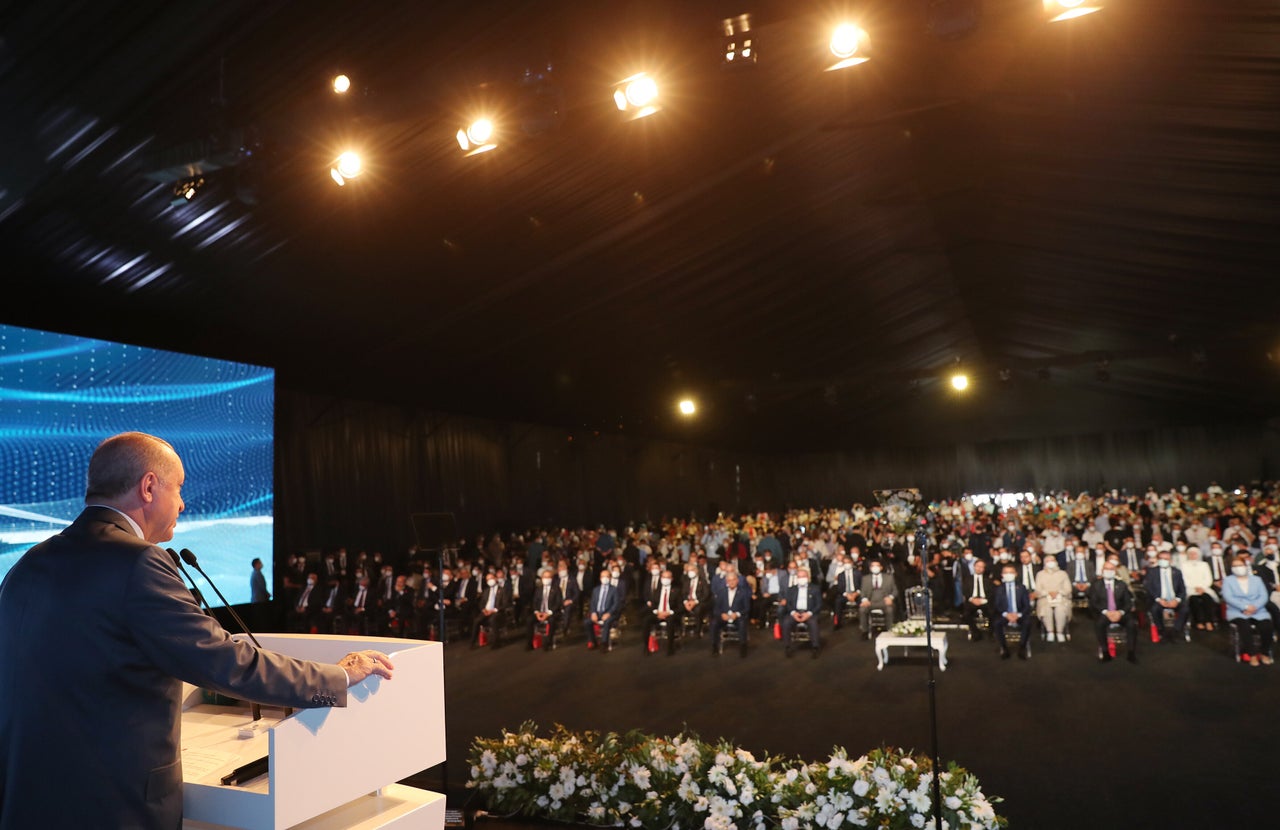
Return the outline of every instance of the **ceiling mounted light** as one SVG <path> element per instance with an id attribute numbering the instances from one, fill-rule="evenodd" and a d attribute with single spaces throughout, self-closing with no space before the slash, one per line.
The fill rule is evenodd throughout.
<path id="1" fill-rule="evenodd" d="M 1050 23 L 1060 22 L 1085 16 L 1101 10 L 1103 5 L 1097 0 L 1043 0 L 1045 13 Z"/>
<path id="2" fill-rule="evenodd" d="M 658 84 L 653 77 L 643 71 L 627 78 L 615 85 L 613 95 L 615 106 L 630 119 L 639 119 L 655 113 L 660 109 Z"/>
<path id="3" fill-rule="evenodd" d="M 723 40 L 723 60 L 726 67 L 754 66 L 757 60 L 757 50 L 754 45 L 754 38 L 751 32 L 751 16 L 746 13 L 722 20 Z"/>
<path id="4" fill-rule="evenodd" d="M 950 379 L 951 387 L 958 392 L 962 392 L 968 389 L 969 385 L 969 378 L 964 372 L 957 372 L 952 375 Z"/>
<path id="5" fill-rule="evenodd" d="M 828 45 L 829 51 L 837 58 L 837 62 L 827 67 L 826 71 L 836 71 L 865 63 L 869 59 L 866 54 L 868 39 L 867 32 L 855 24 L 846 22 L 838 25 L 833 28 Z"/>
<path id="6" fill-rule="evenodd" d="M 694 401 L 686 398 L 678 402 L 678 409 L 680 414 L 686 417 L 690 417 L 696 413 L 696 405 Z"/>
<path id="7" fill-rule="evenodd" d="M 184 204 L 192 200 L 196 194 L 205 185 L 205 178 L 201 175 L 195 175 L 176 182 L 173 187 L 173 198 L 170 203 L 176 206 Z"/>
<path id="8" fill-rule="evenodd" d="M 473 121 L 466 127 L 458 130 L 456 138 L 460 147 L 468 157 L 495 149 L 497 145 L 496 136 L 496 126 L 491 119 L 482 117 Z"/>
<path id="9" fill-rule="evenodd" d="M 352 151 L 347 151 L 339 155 L 332 165 L 330 171 L 331 178 L 339 186 L 344 186 L 348 181 L 358 177 L 363 171 L 363 164 L 359 155 Z"/>
<path id="10" fill-rule="evenodd" d="M 346 74 L 337 74 L 332 81 L 332 89 L 335 94 L 343 95 L 349 91 L 351 87 L 351 80 Z"/>

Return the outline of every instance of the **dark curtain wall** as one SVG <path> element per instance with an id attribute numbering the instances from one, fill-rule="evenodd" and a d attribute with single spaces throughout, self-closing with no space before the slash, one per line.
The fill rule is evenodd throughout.
<path id="1" fill-rule="evenodd" d="M 276 500 L 277 552 L 284 554 L 343 546 L 398 555 L 414 543 L 412 512 L 452 512 L 462 535 L 551 524 L 575 526 L 658 520 L 663 517 L 749 509 L 774 501 L 766 486 L 766 465 L 752 455 L 628 437 L 417 411 L 390 406 L 318 397 L 280 390 L 277 397 L 277 443 Z"/>
<path id="2" fill-rule="evenodd" d="M 522 529 L 541 524 L 577 526 L 657 520 L 664 517 L 779 509 L 786 506 L 835 506 L 870 500 L 872 489 L 916 486 L 930 499 L 999 490 L 1129 488 L 1238 483 L 1280 475 L 1280 436 L 1261 423 L 1055 437 L 918 449 L 889 448 L 797 455 L 738 452 L 578 430 L 500 422 L 308 395 L 282 389 L 278 395 L 276 501 L 277 551 L 282 554 L 343 546 L 398 555 L 415 542 L 410 515 L 415 512 L 452 512 L 461 534 Z"/>
<path id="3" fill-rule="evenodd" d="M 931 449 L 889 449 L 774 457 L 772 486 L 788 505 L 843 505 L 870 498 L 874 489 L 917 486 L 928 499 L 953 497 L 966 493 L 1006 491 L 1088 490 L 1094 492 L 1115 487 L 1142 492 L 1151 484 L 1160 489 L 1184 485 L 1201 489 L 1214 480 L 1225 486 L 1280 475 L 1280 433 L 1259 423 L 1116 432 L 997 442 L 969 443 Z"/>

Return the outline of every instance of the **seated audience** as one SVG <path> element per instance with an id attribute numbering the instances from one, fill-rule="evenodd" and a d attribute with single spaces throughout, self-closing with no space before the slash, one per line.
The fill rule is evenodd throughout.
<path id="1" fill-rule="evenodd" d="M 1059 567 L 1059 560 L 1054 556 L 1046 556 L 1041 569 L 1035 576 L 1035 612 L 1044 627 L 1048 642 L 1066 642 L 1069 622 L 1071 617 L 1073 588 L 1071 578 Z"/>
<path id="2" fill-rule="evenodd" d="M 1020 638 L 1019 659 L 1025 659 L 1029 656 L 1030 638 L 1030 628 L 1032 619 L 1030 594 L 1019 579 L 1017 567 L 1007 561 L 1003 566 L 1001 583 L 996 589 L 993 605 L 992 631 L 1000 647 L 1000 657 L 1006 660 L 1010 655 L 1007 645 L 1007 628 L 1012 627 L 1019 631 Z"/>
<path id="3" fill-rule="evenodd" d="M 623 590 L 613 584 L 612 572 L 607 569 L 602 569 L 598 583 L 592 590 L 587 613 L 584 623 L 588 649 L 598 649 L 604 653 L 612 650 L 612 633 L 624 601 Z"/>
<path id="4" fill-rule="evenodd" d="M 859 625 L 865 639 L 870 639 L 870 614 L 873 609 L 883 610 L 886 629 L 894 624 L 894 614 L 896 587 L 892 573 L 884 573 L 881 561 L 871 561 L 869 571 L 863 582 L 863 590 L 859 605 Z"/>
<path id="5" fill-rule="evenodd" d="M 1144 582 L 1147 594 L 1150 599 L 1150 622 L 1153 627 L 1153 640 L 1176 641 L 1183 636 L 1189 609 L 1187 590 L 1182 572 L 1172 567 L 1172 551 L 1166 550 L 1157 552 L 1156 566 L 1147 572 Z M 1161 616 L 1167 613 L 1173 614 L 1172 628 L 1173 640 L 1167 640 Z"/>
<path id="6" fill-rule="evenodd" d="M 1088 594 L 1090 609 L 1095 616 L 1095 631 L 1099 648 L 1099 661 L 1106 662 L 1111 660 L 1107 642 L 1108 629 L 1112 624 L 1124 627 L 1127 637 L 1127 660 L 1136 663 L 1137 625 L 1134 595 L 1125 581 L 1119 577 L 1118 562 L 1109 559 L 1102 569 L 1101 577 L 1091 585 Z"/>
<path id="7" fill-rule="evenodd" d="M 726 573 L 724 588 L 715 594 L 710 630 L 713 656 L 722 652 L 722 637 L 725 630 L 731 628 L 735 630 L 739 639 L 741 656 L 746 657 L 748 648 L 747 637 L 750 608 L 749 590 L 739 584 L 739 578 L 735 569 Z"/>
<path id="8" fill-rule="evenodd" d="M 797 579 L 787 592 L 787 611 L 781 621 L 786 656 L 790 657 L 793 652 L 792 638 L 797 624 L 804 624 L 808 633 L 812 648 L 812 654 L 815 659 L 821 651 L 819 616 L 822 609 L 821 591 L 817 584 L 811 584 L 809 570 L 800 567 L 797 572 Z"/>
<path id="9" fill-rule="evenodd" d="M 983 627 L 978 624 L 980 616 L 985 618 L 987 623 L 991 622 L 990 606 L 997 586 L 986 574 L 986 564 L 984 560 L 979 559 L 974 562 L 973 573 L 966 578 L 962 573 L 964 602 L 962 609 L 962 622 L 968 627 L 971 639 L 979 642 L 983 636 Z"/>
<path id="10" fill-rule="evenodd" d="M 1250 556 L 1242 553 L 1233 561 L 1230 574 L 1224 579 L 1222 588 L 1228 623 L 1235 630 L 1239 653 L 1249 653 L 1251 665 L 1272 665 L 1271 647 L 1274 634 L 1273 623 L 1265 607 L 1270 598 L 1263 579 L 1252 572 Z M 1252 652 L 1255 636 L 1258 642 L 1257 653 Z"/>

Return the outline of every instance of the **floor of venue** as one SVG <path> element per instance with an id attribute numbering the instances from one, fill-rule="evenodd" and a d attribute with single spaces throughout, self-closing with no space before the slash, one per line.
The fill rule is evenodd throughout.
<path id="1" fill-rule="evenodd" d="M 1254 667 L 1232 660 L 1227 631 L 1194 632 L 1191 643 L 1153 643 L 1141 636 L 1136 666 L 1122 659 L 1099 664 L 1090 623 L 1077 617 L 1071 643 L 1034 642 L 1030 660 L 1001 660 L 991 638 L 971 643 L 963 630 L 948 630 L 949 660 L 946 672 L 935 671 L 939 752 L 944 762 L 954 760 L 976 773 L 987 792 L 1005 799 L 996 809 L 1016 828 L 1192 828 L 1246 826 L 1274 815 L 1274 759 L 1280 667 Z M 828 622 L 819 659 L 800 649 L 789 660 L 768 631 L 752 630 L 748 657 L 731 650 L 713 658 L 708 640 L 696 640 L 675 655 L 645 655 L 637 625 L 624 630 L 612 653 L 587 650 L 580 629 L 554 651 L 528 651 L 522 641 L 495 650 L 451 642 L 446 649 L 447 763 L 406 782 L 448 792 L 450 807 L 467 812 L 480 806 L 466 789 L 469 741 L 532 720 L 545 729 L 559 722 L 572 729 L 625 731 L 634 728 L 672 736 L 687 726 L 706 739 L 727 738 L 755 753 L 823 760 L 837 744 L 856 755 L 882 744 L 930 751 L 928 671 L 923 649 L 914 657 L 897 648 L 880 671 L 872 647 L 854 627 L 831 632 Z M 480 815 L 475 824 L 496 829 L 517 823 Z"/>

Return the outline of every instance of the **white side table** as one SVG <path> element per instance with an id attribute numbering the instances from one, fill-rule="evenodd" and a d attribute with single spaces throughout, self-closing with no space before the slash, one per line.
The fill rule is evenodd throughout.
<path id="1" fill-rule="evenodd" d="M 912 635 L 908 636 L 896 635 L 890 632 L 884 632 L 877 635 L 875 642 L 875 647 L 878 663 L 877 670 L 882 670 L 889 659 L 889 648 L 897 646 L 905 648 L 915 647 L 927 648 L 928 642 L 924 635 Z M 938 656 L 938 662 L 940 670 L 945 671 L 948 645 L 946 633 L 934 630 L 932 637 L 932 645 Z"/>

